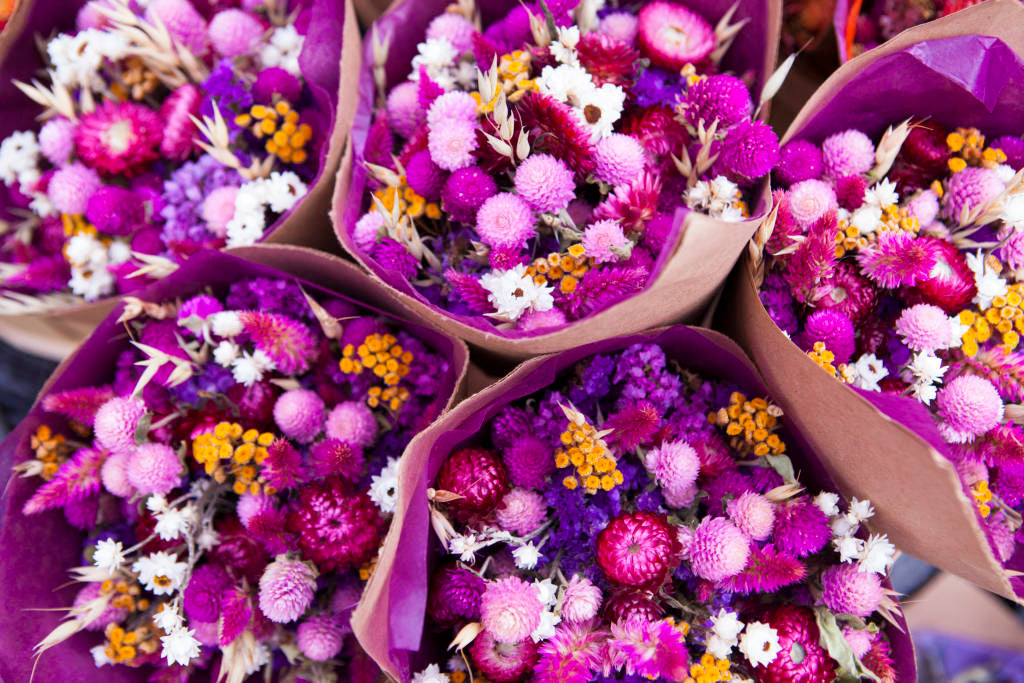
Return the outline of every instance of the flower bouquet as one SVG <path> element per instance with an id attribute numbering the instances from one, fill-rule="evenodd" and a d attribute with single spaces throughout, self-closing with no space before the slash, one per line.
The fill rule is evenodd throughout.
<path id="1" fill-rule="evenodd" d="M 679 681 L 755 680 L 760 681 L 915 680 L 912 653 L 900 612 L 884 579 L 895 551 L 884 535 L 866 535 L 861 524 L 873 514 L 868 500 L 841 501 L 796 434 L 784 429 L 779 409 L 767 399 L 756 373 L 736 346 L 720 334 L 694 328 L 674 327 L 639 335 L 612 339 L 526 362 L 505 379 L 464 402 L 413 441 L 404 457 L 395 524 L 353 623 L 363 646 L 395 679 L 434 683 L 482 680 L 498 682 Z M 389 614 L 389 638 L 380 635 L 382 614 Z"/>
<path id="2" fill-rule="evenodd" d="M 774 63 L 779 18 L 777 3 L 710 0 L 644 2 L 623 10 L 593 2 L 432 2 L 398 2 L 374 27 L 366 45 L 351 165 L 343 164 L 336 187 L 335 230 L 346 249 L 413 308 L 456 335 L 503 356 L 519 358 L 629 331 L 701 313 L 758 223 L 757 194 L 778 153 L 776 136 L 756 115 L 764 108 L 755 104 Z"/>
<path id="3" fill-rule="evenodd" d="M 312 243 L 323 239 L 306 225 L 326 212 L 328 194 L 354 110 L 354 102 L 339 108 L 339 68 L 344 34 L 349 51 L 358 54 L 359 36 L 342 0 L 255 1 L 228 8 L 185 0 L 154 0 L 142 4 L 127 0 L 60 0 L 56 3 L 27 1 L 4 39 L 0 99 L 5 114 L 0 133 L 0 308 L 0 316 L 60 313 L 139 288 L 198 251 L 251 244 L 264 240 Z M 112 307 L 110 301 L 90 308 L 93 326 Z"/>
<path id="4" fill-rule="evenodd" d="M 1021 424 L 1024 378 L 1019 336 L 1024 330 L 1024 314 L 1020 310 L 1024 219 L 1022 202 L 1024 62 L 1004 40 L 1024 49 L 1020 35 L 1009 29 L 1024 22 L 1024 7 L 1014 1 L 989 3 L 915 29 L 838 71 L 806 106 L 787 134 L 778 170 L 774 230 L 759 235 L 755 256 L 740 267 L 723 301 L 724 324 L 751 354 L 792 422 L 802 430 L 844 491 L 875 501 L 877 527 L 889 532 L 900 549 L 1010 598 L 1024 599 L 1021 511 L 1024 503 L 1024 434 Z"/>
<path id="5" fill-rule="evenodd" d="M 0 630 L 6 635 L 0 670 L 3 680 L 55 680 L 242 681 L 258 670 L 268 680 L 305 681 L 374 680 L 377 669 L 350 638 L 349 616 L 369 575 L 395 506 L 398 458 L 409 440 L 454 402 L 468 357 L 463 343 L 348 299 L 368 283 L 355 268 L 331 257 L 293 247 L 251 247 L 247 253 L 277 269 L 214 251 L 194 256 L 175 273 L 124 301 L 51 379 L 29 416 L 3 444 L 0 459 L 14 470 L 3 499 Z M 322 287 L 290 274 L 315 275 Z"/>

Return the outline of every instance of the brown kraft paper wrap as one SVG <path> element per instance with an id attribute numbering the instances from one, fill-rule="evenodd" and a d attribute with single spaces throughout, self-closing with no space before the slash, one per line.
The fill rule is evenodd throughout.
<path id="1" fill-rule="evenodd" d="M 877 511 L 871 526 L 889 535 L 901 550 L 1010 599 L 1024 603 L 1024 558 L 1019 548 L 1004 568 L 997 560 L 978 521 L 976 509 L 963 487 L 952 463 L 939 451 L 944 446 L 926 410 L 913 411 L 882 394 L 859 393 L 827 375 L 776 327 L 758 297 L 760 255 L 753 257 L 754 245 L 734 271 L 718 311 L 718 323 L 749 353 L 793 426 L 805 434 L 845 496 L 870 497 Z M 862 126 L 871 135 L 910 116 L 930 116 L 947 125 L 1003 126 L 1014 117 L 1003 108 L 994 113 L 999 88 L 984 88 L 975 81 L 983 79 L 984 65 L 949 53 L 947 64 L 959 64 L 965 71 L 948 76 L 935 72 L 928 76 L 955 81 L 946 87 L 971 103 L 961 106 L 944 92 L 938 97 L 907 96 L 905 101 L 884 100 L 877 113 L 867 107 L 863 98 L 851 105 L 842 124 L 822 120 L 821 112 L 833 113 L 846 108 L 835 99 L 862 74 L 883 61 L 914 50 L 920 72 L 936 68 L 926 62 L 928 51 L 918 43 L 950 38 L 974 45 L 996 64 L 999 54 L 1024 54 L 1024 6 L 1015 0 L 993 0 L 910 30 L 843 65 L 804 106 L 783 138 L 783 143 L 803 137 L 818 142 L 825 136 L 847 127 Z M 872 80 L 862 88 L 891 96 L 899 85 Z"/>

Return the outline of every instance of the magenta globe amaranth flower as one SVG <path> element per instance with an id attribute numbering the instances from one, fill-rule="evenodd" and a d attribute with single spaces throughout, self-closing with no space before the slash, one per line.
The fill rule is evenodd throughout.
<path id="1" fill-rule="evenodd" d="M 872 168 L 875 162 L 875 148 L 870 138 L 861 131 L 853 129 L 849 129 L 834 134 L 825 139 L 822 145 L 822 157 L 825 173 L 832 178 L 836 178 L 847 175 L 858 175 L 866 173 Z"/>
<path id="2" fill-rule="evenodd" d="M 834 354 L 836 363 L 847 363 L 851 358 L 856 348 L 855 331 L 851 320 L 839 310 L 835 308 L 831 308 L 817 311 L 808 316 L 802 336 L 804 345 L 810 350 L 816 342 L 823 342 L 828 349 Z"/>
<path id="3" fill-rule="evenodd" d="M 989 380 L 973 375 L 963 375 L 952 380 L 938 392 L 937 399 L 938 414 L 942 421 L 939 428 L 946 440 L 955 443 L 969 442 L 995 428 L 1002 420 L 1004 413 L 1004 404 L 995 386 Z"/>
<path id="4" fill-rule="evenodd" d="M 460 567 L 449 567 L 437 571 L 432 578 L 427 610 L 430 617 L 440 623 L 454 623 L 457 619 L 480 620 L 481 598 L 487 586 L 487 582 L 471 570 Z"/>
<path id="5" fill-rule="evenodd" d="M 807 140 L 796 140 L 786 144 L 781 150 L 778 164 L 774 171 L 775 177 L 784 185 L 791 185 L 806 180 L 820 178 L 824 171 L 822 152 L 817 146 Z"/>
<path id="6" fill-rule="evenodd" d="M 595 159 L 596 165 L 595 174 L 597 178 L 614 186 L 621 185 L 627 185 L 645 168 L 647 161 L 645 149 L 634 137 L 618 133 L 613 133 L 599 141 L 595 149 Z"/>
<path id="7" fill-rule="evenodd" d="M 779 156 L 778 138 L 768 125 L 760 121 L 752 121 L 744 119 L 729 129 L 724 138 L 717 147 L 719 156 L 714 167 L 736 181 L 746 183 L 751 182 L 766 175 L 777 163 Z"/>
<path id="8" fill-rule="evenodd" d="M 413 154 L 406 166 L 406 182 L 416 193 L 428 200 L 438 200 L 446 178 L 445 172 L 432 161 L 429 151 L 424 150 Z"/>
<path id="9" fill-rule="evenodd" d="M 833 612 L 861 617 L 867 617 L 877 610 L 884 596 L 880 575 L 873 572 L 863 572 L 854 564 L 843 564 L 830 567 L 822 575 L 822 601 Z"/>
<path id="10" fill-rule="evenodd" d="M 452 173 L 445 182 L 441 196 L 444 210 L 450 214 L 455 221 L 467 224 L 475 223 L 477 212 L 487 199 L 497 194 L 497 184 L 490 174 L 475 166 L 467 166 Z"/>
<path id="11" fill-rule="evenodd" d="M 739 79 L 729 75 L 709 75 L 697 81 L 687 90 L 684 106 L 686 120 L 695 128 L 701 121 L 706 129 L 717 121 L 719 130 L 723 130 L 752 115 L 753 105 L 747 86 Z"/>
<path id="12" fill-rule="evenodd" d="M 514 575 L 489 582 L 481 598 L 481 624 L 499 643 L 517 643 L 528 638 L 540 623 L 540 618 L 543 608 L 537 588 Z"/>
<path id="13" fill-rule="evenodd" d="M 320 662 L 329 660 L 340 652 L 344 642 L 345 631 L 336 617 L 326 614 L 321 614 L 310 617 L 298 625 L 296 637 L 296 643 L 300 651 L 312 661 Z"/>
<path id="14" fill-rule="evenodd" d="M 750 553 L 750 541 L 744 533 L 728 519 L 717 517 L 707 517 L 696 527 L 689 549 L 689 561 L 694 574 L 709 581 L 720 581 L 740 573 L 746 567 Z"/>
<path id="15" fill-rule="evenodd" d="M 309 563 L 281 555 L 266 567 L 259 581 L 259 594 L 258 601 L 260 609 L 269 620 L 276 623 L 288 623 L 297 620 L 312 603 L 316 587 L 317 572 Z"/>
<path id="16" fill-rule="evenodd" d="M 273 414 L 275 422 L 284 435 L 301 443 L 310 443 L 321 431 L 325 422 L 324 413 L 325 404 L 316 392 L 303 389 L 290 390 L 279 396 L 274 405 Z"/>
<path id="17" fill-rule="evenodd" d="M 597 536 L 597 563 L 610 581 L 629 586 L 655 586 L 660 584 L 677 564 L 678 543 L 676 533 L 663 515 L 642 511 L 620 515 L 611 521 Z"/>

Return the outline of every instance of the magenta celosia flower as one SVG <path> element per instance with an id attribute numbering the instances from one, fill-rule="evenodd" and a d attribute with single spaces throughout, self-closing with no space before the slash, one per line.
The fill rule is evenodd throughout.
<path id="1" fill-rule="evenodd" d="M 431 131 L 461 122 L 475 125 L 477 118 L 477 107 L 476 102 L 468 93 L 460 91 L 449 91 L 441 95 L 432 102 L 427 114 L 427 123 Z"/>
<path id="2" fill-rule="evenodd" d="M 600 630 L 594 630 L 592 623 L 564 623 L 558 627 L 553 637 L 543 642 L 539 649 L 539 660 L 533 674 L 535 683 L 589 683 L 600 669 L 603 644 L 608 634 Z"/>
<path id="3" fill-rule="evenodd" d="M 825 213 L 838 207 L 836 195 L 831 185 L 823 181 L 815 179 L 800 181 L 792 186 L 788 191 L 789 207 L 792 217 L 801 225 L 808 226 L 821 218 Z"/>
<path id="4" fill-rule="evenodd" d="M 774 523 L 774 504 L 763 496 L 752 491 L 748 491 L 738 498 L 727 502 L 727 514 L 737 527 L 752 539 L 760 541 L 766 540 L 771 534 Z"/>
<path id="5" fill-rule="evenodd" d="M 163 122 L 163 136 L 160 142 L 159 149 L 161 156 L 178 161 L 185 161 L 196 148 L 195 141 L 197 130 L 192 117 L 199 117 L 203 94 L 197 86 L 189 82 L 177 87 L 162 103 L 160 109 L 160 118 Z"/>
<path id="6" fill-rule="evenodd" d="M 261 464 L 262 468 L 261 475 L 268 485 L 275 490 L 285 490 L 297 487 L 306 479 L 302 456 L 289 441 L 282 438 L 276 438 L 267 449 L 267 455 Z"/>
<path id="7" fill-rule="evenodd" d="M 585 255 L 600 263 L 608 263 L 620 260 L 624 257 L 630 244 L 623 232 L 622 228 L 617 222 L 610 220 L 600 220 L 585 228 L 582 240 Z"/>
<path id="8" fill-rule="evenodd" d="M 406 182 L 415 192 L 430 201 L 438 199 L 446 179 L 446 173 L 434 163 L 428 151 L 424 150 L 413 154 L 406 166 Z"/>
<path id="9" fill-rule="evenodd" d="M 750 541 L 745 534 L 728 519 L 719 517 L 707 517 L 696 527 L 689 551 L 689 561 L 694 572 L 698 576 L 710 581 L 721 581 L 737 574 L 746 567 L 750 553 Z"/>
<path id="10" fill-rule="evenodd" d="M 428 146 L 432 159 L 440 168 L 450 171 L 454 171 L 471 165 L 474 159 L 473 154 L 478 145 L 475 126 L 464 121 L 452 120 L 445 125 L 431 129 L 428 140 Z"/>
<path id="11" fill-rule="evenodd" d="M 480 283 L 479 279 L 470 274 L 461 273 L 453 269 L 447 269 L 443 274 L 455 295 L 474 313 L 490 313 L 495 311 L 494 305 L 490 302 L 489 293 Z"/>
<path id="12" fill-rule="evenodd" d="M 237 315 L 242 324 L 243 329 L 257 349 L 263 351 L 273 362 L 277 370 L 284 374 L 297 374 L 307 371 L 318 349 L 317 338 L 306 325 L 287 315 L 257 311 L 239 311 Z"/>
<path id="13" fill-rule="evenodd" d="M 364 472 L 364 463 L 362 451 L 358 446 L 336 439 L 328 438 L 313 445 L 310 450 L 310 462 L 314 475 L 319 478 L 338 475 L 353 483 L 357 482 Z"/>
<path id="14" fill-rule="evenodd" d="M 516 681 L 533 668 L 537 658 L 537 646 L 532 639 L 528 638 L 515 643 L 507 643 L 497 640 L 490 631 L 484 630 L 473 641 L 468 648 L 472 663 L 483 676 L 498 683 Z"/>
<path id="15" fill-rule="evenodd" d="M 855 333 L 854 327 L 850 319 L 839 310 L 835 308 L 828 308 L 814 312 L 808 316 L 802 336 L 803 344 L 806 350 L 812 349 L 816 342 L 823 342 L 828 349 L 833 352 L 837 363 L 845 363 L 849 362 L 856 348 Z"/>
<path id="16" fill-rule="evenodd" d="M 618 515 L 597 536 L 597 563 L 610 580 L 623 585 L 641 587 L 660 585 L 677 564 L 678 543 L 675 531 L 664 516 L 646 510 Z"/>
<path id="17" fill-rule="evenodd" d="M 754 543 L 751 549 L 750 557 L 747 565 L 742 572 L 725 580 L 720 586 L 725 590 L 743 595 L 758 593 L 772 593 L 786 586 L 797 584 L 805 578 L 807 571 L 803 563 L 791 555 L 777 550 L 773 545 L 769 544 L 760 547 Z"/>
<path id="18" fill-rule="evenodd" d="M 971 442 L 976 438 L 995 428 L 1002 420 L 1004 412 L 1004 404 L 995 386 L 989 380 L 973 375 L 963 375 L 952 380 L 938 392 L 937 401 L 938 414 L 942 421 L 938 427 L 946 440 L 955 443 Z"/>
<path id="19" fill-rule="evenodd" d="M 57 413 L 88 426 L 93 426 L 99 409 L 112 398 L 112 388 L 108 386 L 100 386 L 98 387 L 82 387 L 48 394 L 42 398 L 42 406 L 45 411 Z"/>
<path id="20" fill-rule="evenodd" d="M 136 493 L 135 488 L 128 479 L 127 466 L 131 455 L 129 451 L 123 451 L 110 454 L 104 462 L 101 469 L 101 479 L 104 488 L 113 495 L 123 498 L 129 498 Z"/>
<path id="21" fill-rule="evenodd" d="M 519 488 L 515 488 L 505 494 L 495 512 L 496 520 L 501 528 L 521 536 L 525 536 L 531 533 L 542 525 L 547 515 L 547 506 L 540 494 L 535 491 Z"/>
<path id="22" fill-rule="evenodd" d="M 918 304 L 903 310 L 895 325 L 896 332 L 902 337 L 905 344 L 914 351 L 932 353 L 949 345 L 951 340 L 951 328 L 950 319 L 941 308 L 928 304 Z"/>
<path id="23" fill-rule="evenodd" d="M 105 100 L 93 112 L 82 116 L 75 134 L 76 151 L 79 157 L 89 166 L 108 174 L 129 177 L 137 175 L 160 156 L 159 147 L 165 129 L 158 113 L 143 105 L 113 100 Z"/>
<path id="24" fill-rule="evenodd" d="M 473 35 L 475 31 L 473 25 L 460 14 L 447 12 L 439 15 L 432 20 L 428 26 L 425 36 L 427 40 L 443 38 L 449 42 L 459 54 L 473 50 Z"/>
<path id="25" fill-rule="evenodd" d="M 904 231 L 882 232 L 875 243 L 861 250 L 857 257 L 863 274 L 882 287 L 891 288 L 910 286 L 927 277 L 937 262 L 936 254 L 925 241 L 916 239 L 914 234 Z"/>
<path id="26" fill-rule="evenodd" d="M 166 495 L 179 484 L 182 472 L 182 466 L 174 450 L 165 444 L 149 443 L 137 447 L 131 454 L 126 467 L 127 478 L 134 488 L 144 495 L 153 494 Z"/>
<path id="27" fill-rule="evenodd" d="M 746 85 L 738 78 L 724 74 L 708 76 L 694 83 L 687 91 L 683 107 L 686 119 L 695 128 L 702 120 L 705 128 L 709 128 L 713 122 L 718 121 L 718 130 L 724 130 L 751 116 L 753 109 L 751 97 Z"/>
<path id="28" fill-rule="evenodd" d="M 683 441 L 667 441 L 648 452 L 644 465 L 653 474 L 663 493 L 668 504 L 674 507 L 681 507 L 700 471 L 700 460 L 695 450 Z"/>
<path id="29" fill-rule="evenodd" d="M 81 163 L 77 162 L 59 169 L 51 177 L 47 186 L 47 194 L 50 200 L 58 211 L 65 214 L 74 215 L 84 214 L 87 208 L 89 199 L 101 186 L 101 182 L 97 172 Z"/>
<path id="30" fill-rule="evenodd" d="M 387 121 L 399 135 L 405 138 L 411 137 L 416 129 L 424 119 L 424 114 L 418 102 L 418 87 L 416 83 L 411 81 L 403 81 L 389 92 L 386 103 Z"/>
<path id="31" fill-rule="evenodd" d="M 838 232 L 838 220 L 835 212 L 828 212 L 825 216 L 810 227 L 805 238 L 786 260 L 786 269 L 783 273 L 783 277 L 790 286 L 795 299 L 802 303 L 812 303 L 825 294 L 828 290 L 825 284 L 835 271 L 837 264 L 835 257 L 835 239 Z"/>
<path id="32" fill-rule="evenodd" d="M 259 608 L 270 621 L 277 623 L 288 623 L 297 620 L 312 603 L 316 587 L 317 571 L 309 563 L 280 555 L 266 567 L 259 581 Z"/>
<path id="33" fill-rule="evenodd" d="M 828 517 L 806 495 L 776 508 L 776 522 L 773 534 L 773 542 L 780 551 L 800 557 L 805 557 L 820 551 L 831 538 L 831 534 Z"/>
<path id="34" fill-rule="evenodd" d="M 829 136 L 822 144 L 822 156 L 825 173 L 832 178 L 836 178 L 846 175 L 859 175 L 868 172 L 873 166 L 875 162 L 875 148 L 870 138 L 861 131 L 853 129 L 849 129 Z"/>
<path id="35" fill-rule="evenodd" d="M 208 30 L 208 36 L 213 49 L 222 56 L 233 57 L 249 54 L 257 46 L 265 31 L 264 27 L 255 15 L 240 9 L 230 8 L 218 12 L 209 23 Z"/>
<path id="36" fill-rule="evenodd" d="M 502 449 L 502 461 L 507 469 L 509 480 L 513 485 L 526 488 L 539 489 L 543 487 L 548 477 L 554 470 L 554 460 L 550 446 L 542 440 L 530 433 L 530 427 L 525 427 L 510 435 L 511 440 L 508 446 Z"/>
<path id="37" fill-rule="evenodd" d="M 204 19 L 188 0 L 154 0 L 146 6 L 145 18 L 151 23 L 160 20 L 174 39 L 193 53 L 200 56 L 207 52 L 207 26 Z"/>
<path id="38" fill-rule="evenodd" d="M 596 616 L 601 605 L 602 595 L 600 588 L 596 586 L 588 579 L 575 573 L 570 580 L 563 595 L 561 613 L 562 619 L 566 622 L 574 624 L 580 624 L 588 621 Z"/>
<path id="39" fill-rule="evenodd" d="M 638 675 L 653 680 L 659 678 L 676 681 L 685 679 L 688 674 L 689 656 L 684 633 L 669 619 L 654 621 L 633 618 L 612 624 L 607 656 L 613 668 L 623 670 L 629 675 Z"/>
<path id="40" fill-rule="evenodd" d="M 298 626 L 296 636 L 296 643 L 300 651 L 311 660 L 320 662 L 329 660 L 340 652 L 344 641 L 345 632 L 337 618 L 328 614 L 319 614 L 306 619 Z"/>
<path id="41" fill-rule="evenodd" d="M 698 64 L 713 51 L 716 43 L 714 29 L 701 15 L 681 4 L 664 0 L 645 3 L 637 14 L 638 28 L 636 42 L 643 55 L 651 59 L 652 64 L 677 72 L 687 64 Z"/>
<path id="42" fill-rule="evenodd" d="M 231 587 L 222 594 L 221 603 L 221 618 L 217 623 L 218 627 L 217 644 L 221 647 L 225 647 L 238 638 L 251 623 L 253 616 L 253 609 L 248 592 L 237 587 Z M 267 621 L 262 617 L 257 617 L 265 625 Z"/>
<path id="43" fill-rule="evenodd" d="M 620 264 L 604 268 L 590 270 L 584 277 L 569 301 L 569 310 L 572 315 L 582 317 L 602 309 L 636 292 L 640 291 L 646 286 L 650 273 L 646 267 Z"/>
<path id="44" fill-rule="evenodd" d="M 969 166 L 951 175 L 947 183 L 946 191 L 943 197 L 943 215 L 954 222 L 959 222 L 965 211 L 969 214 L 985 206 L 1006 189 L 995 170 L 982 167 L 975 167 Z"/>
<path id="45" fill-rule="evenodd" d="M 324 420 L 324 402 L 316 392 L 303 389 L 294 389 L 286 392 L 279 397 L 275 403 L 273 415 L 275 422 L 285 436 L 294 439 L 300 443 L 309 443 L 323 430 Z"/>
<path id="46" fill-rule="evenodd" d="M 648 401 L 640 401 L 626 405 L 618 412 L 610 415 L 602 428 L 613 430 L 607 439 L 610 443 L 617 444 L 624 452 L 631 452 L 639 445 L 647 443 L 657 430 L 660 424 L 661 416 L 654 404 Z"/>
<path id="47" fill-rule="evenodd" d="M 826 569 L 822 575 L 822 601 L 833 612 L 867 618 L 876 610 L 884 596 L 880 575 L 873 572 L 863 572 L 854 564 L 842 564 Z"/>
<path id="48" fill-rule="evenodd" d="M 528 638 L 540 623 L 540 615 L 544 608 L 536 587 L 514 576 L 510 576 L 489 582 L 481 598 L 481 621 L 484 628 L 500 643 L 517 643 Z"/>
<path id="49" fill-rule="evenodd" d="M 522 247 L 535 234 L 534 227 L 535 218 L 527 203 L 517 195 L 509 193 L 501 193 L 488 198 L 479 209 L 476 220 L 476 230 L 483 242 L 491 246 L 506 246 L 514 248 Z"/>
<path id="50" fill-rule="evenodd" d="M 778 137 L 768 125 L 761 121 L 754 121 L 743 119 L 728 130 L 725 136 L 717 147 L 718 158 L 714 167 L 737 182 L 751 182 L 768 174 L 777 163 L 779 156 Z"/>
<path id="51" fill-rule="evenodd" d="M 77 125 L 66 118 L 58 116 L 47 121 L 39 131 L 38 138 L 41 153 L 55 166 L 62 166 L 68 162 L 74 150 L 74 133 Z"/>
<path id="52" fill-rule="evenodd" d="M 574 175 L 564 162 L 550 155 L 544 154 L 532 154 L 516 168 L 514 183 L 516 191 L 531 209 L 538 212 L 556 213 L 566 208 L 575 195 Z"/>
<path id="53" fill-rule="evenodd" d="M 186 616 L 191 620 L 206 622 L 216 622 L 220 615 L 222 594 L 232 585 L 232 581 L 226 570 L 220 564 L 208 563 L 194 569 L 188 583 L 183 592 L 183 599 L 182 606 Z"/>
<path id="54" fill-rule="evenodd" d="M 364 491 L 354 491 L 340 478 L 331 478 L 303 486 L 299 491 L 287 520 L 287 530 L 298 537 L 298 547 L 304 557 L 314 562 L 322 570 L 344 570 L 357 567 L 368 561 L 376 554 L 383 531 L 384 523 L 376 506 Z"/>
<path id="55" fill-rule="evenodd" d="M 363 401 L 347 401 L 338 404 L 331 410 L 327 417 L 325 427 L 327 436 L 331 439 L 339 440 L 360 448 L 366 448 L 372 445 L 376 439 L 378 431 L 378 425 L 372 411 Z"/>
<path id="56" fill-rule="evenodd" d="M 452 173 L 446 181 L 441 194 L 444 210 L 448 212 L 455 221 L 471 225 L 475 223 L 477 212 L 487 199 L 497 194 L 497 184 L 491 176 L 476 166 L 468 166 Z"/>
<path id="57" fill-rule="evenodd" d="M 805 140 L 795 140 L 782 147 L 778 164 L 774 171 L 775 177 L 784 185 L 791 185 L 802 181 L 821 177 L 824 169 L 821 150 L 815 145 Z"/>
<path id="58" fill-rule="evenodd" d="M 613 133 L 600 140 L 596 146 L 596 167 L 595 174 L 597 178 L 614 186 L 629 184 L 646 167 L 647 159 L 644 147 L 633 137 L 619 133 Z"/>
<path id="59" fill-rule="evenodd" d="M 518 104 L 517 109 L 524 130 L 532 132 L 531 139 L 543 139 L 544 143 L 543 150 L 566 163 L 568 167 L 574 170 L 578 178 L 583 178 L 595 170 L 594 148 L 590 141 L 591 134 L 570 107 L 554 98 L 535 91 L 528 91 Z"/>
<path id="60" fill-rule="evenodd" d="M 101 469 L 105 456 L 104 451 L 93 448 L 81 448 L 66 462 L 62 464 L 51 480 L 42 484 L 23 506 L 22 511 L 25 515 L 35 514 L 47 510 L 63 507 L 70 521 L 80 527 L 89 528 L 90 522 L 78 524 L 71 518 L 77 507 L 86 513 L 90 508 L 87 504 L 94 500 L 100 490 L 101 482 Z M 96 516 L 95 502 L 91 502 L 92 519 Z"/>

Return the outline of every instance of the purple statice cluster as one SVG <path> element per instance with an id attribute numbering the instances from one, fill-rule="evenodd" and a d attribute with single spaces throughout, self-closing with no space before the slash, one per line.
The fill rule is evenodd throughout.
<path id="1" fill-rule="evenodd" d="M 728 222 L 749 218 L 748 200 L 779 159 L 778 139 L 767 125 L 754 119 L 755 109 L 747 83 L 718 69 L 729 44 L 700 13 L 679 2 L 656 0 L 627 8 L 607 8 L 588 18 L 572 2 L 520 5 L 482 30 L 475 27 L 465 5 L 453 4 L 429 23 L 407 78 L 384 91 L 361 151 L 371 182 L 360 219 L 346 228 L 354 249 L 391 275 L 412 282 L 424 299 L 475 325 L 533 333 L 584 318 L 647 287 L 660 256 L 675 244 L 677 211 L 694 210 Z"/>
<path id="2" fill-rule="evenodd" d="M 0 238 L 0 292 L 41 295 L 64 292 L 91 300 L 134 290 L 198 251 L 254 244 L 272 229 L 276 220 L 300 201 L 318 170 L 321 142 L 328 137 L 298 62 L 304 41 L 293 20 L 308 9 L 309 1 L 243 3 L 244 8 L 183 0 L 158 0 L 136 4 L 94 0 L 81 6 L 72 32 L 58 34 L 44 42 L 49 79 L 20 87 L 36 102 L 47 102 L 39 116 L 45 122 L 36 130 L 14 131 L 0 142 L 0 177 L 10 201 L 0 206 L 0 217 L 16 226 Z"/>
<path id="3" fill-rule="evenodd" d="M 1007 408 L 1024 400 L 1024 355 L 1019 346 L 1024 327 L 1024 138 L 1010 135 L 989 140 L 975 128 L 948 129 L 934 120 L 914 121 L 900 142 L 898 128 L 877 143 L 858 129 L 831 133 L 819 145 L 800 139 L 785 145 L 776 175 L 781 189 L 775 192 L 779 220 L 767 245 L 768 267 L 761 293 L 762 302 L 777 326 L 833 376 L 859 389 L 911 396 L 931 411 L 968 494 L 973 498 L 996 556 L 1006 563 L 1024 542 L 1020 519 L 1024 506 L 1024 429 Z M 893 151 L 887 163 L 877 161 L 886 149 Z"/>
<path id="4" fill-rule="evenodd" d="M 836 493 L 806 491 L 794 477 L 776 406 L 764 399 L 747 399 L 734 383 L 688 371 L 656 344 L 645 342 L 583 360 L 560 374 L 549 387 L 500 408 L 474 442 L 448 453 L 433 484 L 432 518 L 447 555 L 432 572 L 427 603 L 427 629 L 456 635 L 464 656 L 419 671 L 413 681 L 464 681 L 476 674 L 494 682 L 579 683 L 608 680 L 716 681 L 740 678 L 772 683 L 797 680 L 827 683 L 838 678 L 897 680 L 883 621 L 899 610 L 882 583 L 895 554 L 885 535 L 865 535 L 860 526 L 875 513 L 868 501 L 842 502 Z M 844 643 L 851 657 L 837 660 L 835 643 Z"/>
<path id="5" fill-rule="evenodd" d="M 29 457 L 14 467 L 19 476 L 38 478 L 39 486 L 22 508 L 23 523 L 32 524 L 32 515 L 60 509 L 70 524 L 85 531 L 84 565 L 71 573 L 82 585 L 67 617 L 42 651 L 81 631 L 90 632 L 96 666 L 148 667 L 155 680 L 188 680 L 215 671 L 236 681 L 260 671 L 311 680 L 344 672 L 355 659 L 366 662 L 351 634 L 350 616 L 372 571 L 397 500 L 399 457 L 412 436 L 440 413 L 450 362 L 411 331 L 332 295 L 315 294 L 310 300 L 290 278 L 249 278 L 184 299 L 154 304 L 124 316 L 136 343 L 121 352 L 108 385 L 81 387 L 47 395 L 41 401 L 51 420 L 31 437 Z M 344 327 L 318 323 L 342 318 Z"/>

